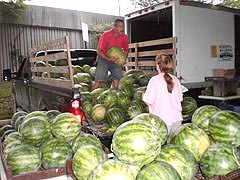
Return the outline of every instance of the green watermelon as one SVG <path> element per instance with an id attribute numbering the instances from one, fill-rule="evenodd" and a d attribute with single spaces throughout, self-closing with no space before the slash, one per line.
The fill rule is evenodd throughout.
<path id="1" fill-rule="evenodd" d="M 82 73 L 83 71 L 82 67 L 78 65 L 73 65 L 72 67 L 73 71 L 73 75 L 77 74 L 78 73 Z"/>
<path id="2" fill-rule="evenodd" d="M 142 86 L 147 86 L 150 79 L 150 77 L 146 75 L 141 75 L 140 74 L 139 78 L 138 82 L 139 80 L 139 84 L 142 88 Z"/>
<path id="3" fill-rule="evenodd" d="M 127 75 L 121 78 L 119 82 L 120 85 L 127 86 L 133 86 L 133 85 L 136 81 L 136 80 L 133 75 L 129 74 L 131 75 Z"/>
<path id="4" fill-rule="evenodd" d="M 116 95 L 117 93 L 117 106 L 119 106 L 124 108 L 128 107 L 131 103 L 131 101 L 128 96 L 127 96 L 125 92 L 121 91 L 117 91 Z"/>
<path id="5" fill-rule="evenodd" d="M 41 158 L 40 153 L 37 148 L 34 147 L 29 145 L 18 145 L 20 146 L 16 146 L 13 150 L 9 152 L 9 154 L 7 157 L 7 161 L 10 166 L 11 166 L 13 175 L 24 174 L 38 171 L 41 165 Z"/>
<path id="6" fill-rule="evenodd" d="M 181 101 L 182 109 L 182 113 L 183 119 L 187 120 L 188 119 L 191 117 L 194 112 L 198 107 L 197 108 L 197 103 L 195 99 L 191 97 L 184 97 L 182 103 Z"/>
<path id="7" fill-rule="evenodd" d="M 48 139 L 51 134 L 51 130 L 50 123 L 44 119 L 38 116 L 34 117 L 29 118 L 22 123 L 19 131 L 23 139 L 23 140 L 32 145 L 37 146 L 38 146 L 46 140 Z"/>
<path id="8" fill-rule="evenodd" d="M 78 83 L 84 83 L 88 84 L 92 82 L 92 76 L 91 78 L 90 74 L 86 73 L 78 73 L 75 75 L 73 76 L 76 76 Z"/>
<path id="9" fill-rule="evenodd" d="M 120 66 L 124 65 L 126 62 L 126 56 L 123 50 L 120 48 L 113 46 L 112 47 L 108 49 L 107 54 L 108 57 L 118 59 L 118 63 L 116 63 Z"/>
<path id="10" fill-rule="evenodd" d="M 85 73 L 89 73 L 91 67 L 87 64 L 84 64 L 82 67 L 82 68 Z"/>
<path id="11" fill-rule="evenodd" d="M 169 164 L 163 161 L 154 161 L 144 166 L 140 171 L 137 176 L 136 180 L 182 180 L 180 176 L 176 170 Z"/>
<path id="12" fill-rule="evenodd" d="M 132 106 L 130 106 L 127 110 L 127 119 L 130 120 L 134 118 L 136 116 L 144 112 L 142 111 L 141 107 L 134 105 Z"/>
<path id="13" fill-rule="evenodd" d="M 168 135 L 168 130 L 167 126 L 163 120 L 157 116 L 153 114 L 147 113 L 142 113 L 138 115 L 131 120 L 135 121 L 139 121 L 140 120 L 149 122 L 155 127 L 156 127 L 160 136 L 161 145 L 162 144 L 164 144 L 167 139 Z"/>
<path id="14" fill-rule="evenodd" d="M 10 130 L 5 131 L 2 136 L 1 139 L 2 137 L 2 141 L 4 141 L 7 136 L 12 133 L 17 132 L 13 129 L 8 129 Z"/>
<path id="15" fill-rule="evenodd" d="M 133 97 L 135 90 L 135 89 L 132 85 L 128 85 L 122 84 L 120 82 L 118 89 L 119 90 L 125 93 L 128 98 L 131 99 Z"/>
<path id="16" fill-rule="evenodd" d="M 45 113 L 47 115 L 50 120 L 51 123 L 53 120 L 57 115 L 61 114 L 61 112 L 57 110 L 50 110 Z"/>
<path id="17" fill-rule="evenodd" d="M 138 91 L 135 91 L 133 98 L 137 101 L 142 101 L 142 99 L 144 92 L 142 91 L 136 90 Z"/>
<path id="18" fill-rule="evenodd" d="M 202 172 L 202 173 L 206 178 L 210 178 L 216 175 L 225 175 L 239 168 L 239 165 L 238 160 L 237 160 L 235 155 L 236 149 L 232 147 L 222 144 L 217 143 L 212 145 L 211 145 L 207 151 L 205 152 L 200 161 L 200 168 Z"/>
<path id="19" fill-rule="evenodd" d="M 29 114 L 28 113 L 24 111 L 19 111 L 15 113 L 14 113 L 11 119 L 11 125 L 13 125 L 14 127 L 15 121 L 16 121 L 18 117 L 25 115 Z"/>
<path id="20" fill-rule="evenodd" d="M 49 169 L 53 168 L 62 167 L 66 165 L 66 160 L 71 159 L 72 159 L 73 153 L 73 152 L 70 145 L 65 141 L 61 139 L 60 139 L 53 138 L 49 139 L 42 144 L 40 150 L 41 150 L 42 160 L 42 165 L 45 169 Z"/>
<path id="21" fill-rule="evenodd" d="M 132 69 L 127 71 L 122 75 L 125 76 L 132 74 L 135 79 L 138 79 L 141 75 L 145 75 L 144 71 L 140 69 Z"/>
<path id="22" fill-rule="evenodd" d="M 37 117 L 35 116 L 41 117 L 49 122 L 50 122 L 50 120 L 46 114 L 42 111 L 34 111 L 26 115 L 23 121 L 24 121 L 32 117 Z"/>
<path id="23" fill-rule="evenodd" d="M 156 156 L 158 156 L 159 153 L 161 149 L 161 145 L 160 136 L 156 127 L 155 127 L 149 122 L 138 120 L 140 121 L 129 121 L 124 123 L 117 128 L 113 136 L 112 142 L 112 146 L 113 152 L 117 158 L 125 163 L 133 165 L 144 165 L 154 160 Z"/>
<path id="24" fill-rule="evenodd" d="M 197 171 L 197 163 L 192 153 L 186 149 L 181 146 L 177 145 L 167 145 L 163 147 L 159 155 L 158 157 L 157 155 L 156 161 L 163 161 L 169 164 L 177 171 L 180 176 L 182 180 L 191 180 L 195 175 Z"/>
<path id="25" fill-rule="evenodd" d="M 78 121 L 77 117 L 70 113 L 62 113 L 55 117 L 55 118 L 52 124 L 52 133 L 54 137 L 58 138 L 63 139 L 69 142 L 71 141 L 79 135 L 81 129 L 81 125 Z"/>
<path id="26" fill-rule="evenodd" d="M 192 118 L 192 123 L 194 123 L 195 124 L 206 132 L 209 133 L 208 127 L 209 125 L 209 120 L 213 115 L 219 111 L 220 111 L 220 109 L 214 106 L 210 105 L 206 105 L 204 106 L 203 106 L 199 108 L 193 113 Z"/>
<path id="27" fill-rule="evenodd" d="M 82 132 L 73 140 L 72 147 L 73 150 L 75 154 L 79 148 L 83 146 L 89 145 L 93 145 L 99 148 L 100 149 L 102 148 L 102 144 L 100 140 L 96 137 L 91 134 L 86 133 Z"/>
<path id="28" fill-rule="evenodd" d="M 91 117 L 94 121 L 100 121 L 104 120 L 106 112 L 106 110 L 105 106 L 104 106 L 101 104 L 95 104 L 97 105 L 93 106 L 92 110 Z"/>
<path id="29" fill-rule="evenodd" d="M 95 169 L 100 163 L 105 161 L 107 160 L 107 156 L 103 150 L 93 145 L 88 145 L 80 147 L 74 155 L 72 162 L 72 167 L 74 174 L 77 178 L 79 180 L 86 180 L 88 177 L 91 171 Z"/>
<path id="30" fill-rule="evenodd" d="M 92 79 L 95 79 L 96 73 L 96 67 L 91 67 L 89 70 L 89 74 L 91 75 Z"/>
<path id="31" fill-rule="evenodd" d="M 209 122 L 209 130 L 210 134 L 212 137 L 216 142 L 228 144 L 236 147 L 240 145 L 240 114 L 230 111 L 219 111 L 212 116 Z"/>
<path id="32" fill-rule="evenodd" d="M 204 131 L 194 124 L 190 123 L 188 123 L 180 126 L 179 126 L 173 134 L 172 136 L 171 143 L 182 146 L 186 149 L 190 151 L 194 156 L 197 162 L 200 160 L 204 152 L 208 149 L 210 145 L 210 141 L 208 136 Z"/>
<path id="33" fill-rule="evenodd" d="M 21 143 L 22 142 L 22 138 L 20 133 L 18 132 L 13 132 L 11 133 L 6 136 L 4 141 L 3 142 L 4 147 L 5 147 L 9 144 L 13 142 L 16 142 L 17 141 Z"/>
<path id="34" fill-rule="evenodd" d="M 105 91 L 104 90 L 103 88 L 98 88 L 94 90 L 90 93 L 93 101 L 95 103 L 97 99 L 100 95 L 101 94 Z"/>
<path id="35" fill-rule="evenodd" d="M 123 112 L 120 108 L 111 108 L 107 110 L 106 115 L 106 121 L 107 121 L 109 125 L 119 125 L 123 123 L 124 121 L 125 123 L 125 120 Z"/>
<path id="36" fill-rule="evenodd" d="M 13 125 L 4 125 L 4 126 L 0 128 L 0 136 L 1 138 L 3 134 L 8 130 L 15 129 L 11 126 Z"/>
<path id="37" fill-rule="evenodd" d="M 117 104 L 117 95 L 115 91 L 111 90 L 107 90 L 105 91 L 97 98 L 97 102 L 100 104 L 104 105 L 107 109 L 108 108 L 112 107 Z"/>
<path id="38" fill-rule="evenodd" d="M 8 155 L 12 150 L 13 152 L 16 147 L 22 145 L 23 144 L 25 144 L 21 141 L 16 140 L 16 141 L 11 142 L 6 145 L 3 150 L 4 154 L 4 158 L 7 159 Z"/>
<path id="39" fill-rule="evenodd" d="M 125 180 L 135 180 L 133 174 L 127 165 L 120 161 L 110 159 L 100 164 L 92 171 L 87 180 Z"/>
<path id="40" fill-rule="evenodd" d="M 89 91 L 85 91 L 87 92 L 80 92 L 81 97 L 80 95 L 81 101 L 82 102 L 83 102 L 87 101 L 92 103 L 92 99 L 91 95 Z"/>
<path id="41" fill-rule="evenodd" d="M 16 121 L 15 122 L 14 127 L 17 131 L 21 130 L 19 129 L 21 125 L 24 121 L 25 119 L 25 115 L 18 117 Z"/>
<path id="42" fill-rule="evenodd" d="M 83 112 L 84 112 L 85 116 L 86 116 L 90 117 L 92 110 L 93 106 L 91 102 L 87 101 L 83 101 L 83 103 L 81 104 Z"/>

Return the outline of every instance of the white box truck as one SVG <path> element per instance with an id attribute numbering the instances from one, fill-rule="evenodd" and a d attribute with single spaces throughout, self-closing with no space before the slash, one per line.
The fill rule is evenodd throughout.
<path id="1" fill-rule="evenodd" d="M 130 54 L 130 58 L 138 55 L 139 53 L 142 57 L 139 56 L 138 63 L 146 59 L 154 61 L 154 55 L 162 50 L 160 48 L 173 48 L 166 51 L 175 56 L 176 63 L 175 70 L 176 76 L 180 79 L 183 84 L 189 88 L 199 88 L 207 86 L 210 84 L 205 81 L 205 77 L 213 77 L 213 69 L 236 69 L 236 72 L 239 76 L 240 66 L 240 10 L 206 4 L 184 0 L 174 0 L 165 2 L 125 15 L 126 30 L 132 48 L 135 43 L 135 47 Z M 170 45 L 163 45 L 163 41 L 169 41 L 169 38 L 175 37 L 175 44 L 170 47 L 167 47 Z M 144 42 L 151 42 L 154 44 L 157 38 L 161 45 L 156 47 L 152 46 L 146 47 Z M 136 52 L 136 45 L 140 52 L 141 51 L 148 50 L 149 54 L 144 57 L 144 53 Z"/>

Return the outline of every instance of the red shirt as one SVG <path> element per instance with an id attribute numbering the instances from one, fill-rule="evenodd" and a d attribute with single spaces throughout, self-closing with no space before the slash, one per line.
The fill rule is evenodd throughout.
<path id="1" fill-rule="evenodd" d="M 113 29 L 106 31 L 102 34 L 98 43 L 98 48 L 102 50 L 104 54 L 107 54 L 107 50 L 113 46 L 120 48 L 124 48 L 122 49 L 126 52 L 128 52 L 128 36 L 126 34 L 122 34 L 119 36 L 115 36 L 114 31 Z"/>

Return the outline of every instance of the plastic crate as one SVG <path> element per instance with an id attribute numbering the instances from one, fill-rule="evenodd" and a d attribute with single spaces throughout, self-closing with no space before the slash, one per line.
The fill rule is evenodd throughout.
<path id="1" fill-rule="evenodd" d="M 39 171 L 25 174 L 17 175 L 13 175 L 12 172 L 11 166 L 8 165 L 6 159 L 4 158 L 3 151 L 3 146 L 1 142 L 0 145 L 0 152 L 1 160 L 3 165 L 3 169 L 8 180 L 37 180 L 51 178 L 57 177 L 65 175 L 74 176 L 73 173 L 71 165 L 71 162 L 73 161 L 69 160 L 67 161 L 66 166 L 57 168 L 50 169 L 46 170 L 42 168 L 39 169 Z"/>

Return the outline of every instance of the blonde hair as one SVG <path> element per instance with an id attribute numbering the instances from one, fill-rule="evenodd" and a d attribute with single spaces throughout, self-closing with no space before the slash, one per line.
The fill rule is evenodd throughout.
<path id="1" fill-rule="evenodd" d="M 168 74 L 171 73 L 173 70 L 173 66 L 172 68 L 173 62 L 172 58 L 167 54 L 165 53 L 161 53 L 157 55 L 155 59 L 157 64 L 159 67 L 160 71 L 164 73 L 164 78 L 167 84 L 167 88 L 169 93 L 172 93 L 173 87 L 174 87 L 173 80 L 171 76 Z"/>

